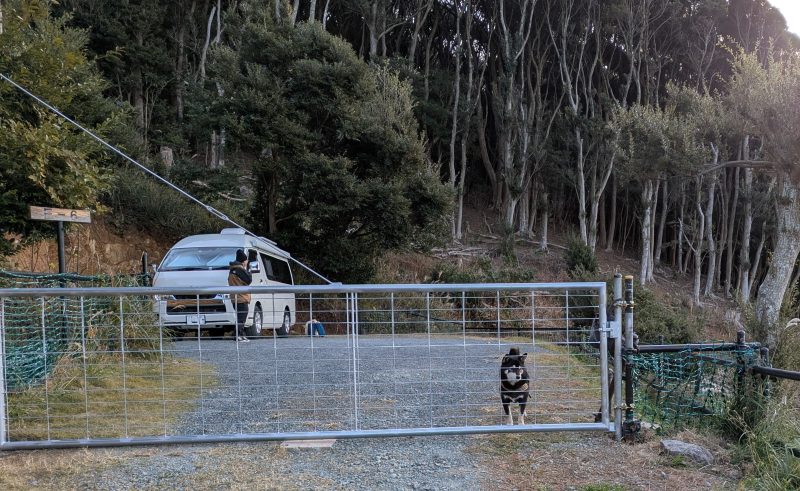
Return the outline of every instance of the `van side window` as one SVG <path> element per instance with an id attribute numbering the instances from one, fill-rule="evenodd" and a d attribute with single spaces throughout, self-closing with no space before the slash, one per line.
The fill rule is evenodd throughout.
<path id="1" fill-rule="evenodd" d="M 289 264 L 284 260 L 263 254 L 260 255 L 264 270 L 269 280 L 287 284 L 293 284 Z"/>
<path id="2" fill-rule="evenodd" d="M 261 263 L 263 267 L 264 274 L 266 275 L 269 280 L 276 281 L 271 262 L 271 258 L 263 253 L 259 254 L 261 259 Z"/>
<path id="3" fill-rule="evenodd" d="M 288 284 L 292 284 L 292 278 L 288 262 L 280 259 L 272 258 L 271 259 L 273 271 L 275 272 L 278 281 L 282 283 Z"/>

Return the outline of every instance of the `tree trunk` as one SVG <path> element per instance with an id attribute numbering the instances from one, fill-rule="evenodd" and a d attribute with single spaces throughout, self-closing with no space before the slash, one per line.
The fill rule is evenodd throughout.
<path id="1" fill-rule="evenodd" d="M 439 15 L 434 15 L 434 22 L 430 33 L 426 43 L 425 59 L 424 78 L 424 100 L 428 101 L 429 97 L 430 67 L 431 53 L 431 49 L 434 38 L 435 38 L 439 20 Z"/>
<path id="2" fill-rule="evenodd" d="M 643 214 L 641 230 L 642 238 L 641 266 L 640 277 L 640 285 L 644 286 L 648 281 L 649 262 L 651 257 L 651 216 L 653 196 L 653 183 L 651 179 L 645 181 L 641 199 L 642 203 Z"/>
<path id="3" fill-rule="evenodd" d="M 701 305 L 700 298 L 700 290 L 702 267 L 702 257 L 703 243 L 705 232 L 705 216 L 702 207 L 702 177 L 698 177 L 696 184 L 696 211 L 698 216 L 696 223 L 699 228 L 695 236 L 694 254 L 694 270 L 693 293 L 693 303 L 698 306 Z"/>
<path id="4" fill-rule="evenodd" d="M 612 176 L 611 204 L 610 213 L 611 214 L 608 229 L 608 233 L 606 241 L 606 246 L 605 250 L 609 252 L 613 250 L 615 229 L 616 227 L 617 201 L 617 180 L 615 176 Z"/>
<path id="5" fill-rule="evenodd" d="M 274 5 L 274 10 L 275 18 L 277 22 L 280 22 L 281 18 L 280 8 L 281 2 L 283 0 L 275 0 Z"/>
<path id="6" fill-rule="evenodd" d="M 708 268 L 705 287 L 703 292 L 704 296 L 709 296 L 713 289 L 716 261 L 716 244 L 713 232 L 713 215 L 715 200 L 715 195 L 717 179 L 717 175 L 712 175 L 709 181 L 708 190 L 707 203 L 705 215 L 705 220 L 706 238 L 708 250 Z M 715 154 L 714 165 L 717 160 Z"/>
<path id="7" fill-rule="evenodd" d="M 652 194 L 651 207 L 649 215 L 650 217 L 649 246 L 649 252 L 647 274 L 647 282 L 654 282 L 654 258 L 655 221 L 659 189 L 660 189 L 661 179 L 656 180 L 654 191 Z"/>
<path id="8" fill-rule="evenodd" d="M 411 39 L 409 49 L 408 58 L 411 63 L 412 67 L 415 67 L 415 54 L 420 32 L 426 21 L 428 15 L 433 5 L 433 0 L 425 0 L 425 5 L 423 13 L 420 15 L 419 10 L 414 17 L 414 30 Z"/>
<path id="9" fill-rule="evenodd" d="M 765 244 L 767 231 L 766 226 L 766 221 L 763 221 L 761 229 L 761 237 L 754 256 L 755 259 L 749 271 L 749 281 L 747 286 L 748 298 L 748 302 L 752 295 L 755 283 L 758 277 L 758 273 L 760 266 L 760 262 Z"/>
<path id="10" fill-rule="evenodd" d="M 750 246 L 753 217 L 752 203 L 753 183 L 753 169 L 745 168 L 743 200 L 744 200 L 744 213 L 741 240 L 740 239 L 739 270 L 739 276 L 738 289 L 740 293 L 740 301 L 746 303 L 750 303 L 750 280 L 749 273 L 751 265 L 750 262 Z"/>
<path id="11" fill-rule="evenodd" d="M 203 48 L 202 48 L 200 61 L 199 63 L 200 81 L 202 82 L 205 80 L 206 76 L 205 66 L 206 62 L 208 49 L 211 41 L 211 31 L 216 10 L 216 6 L 212 6 L 211 12 L 209 16 L 207 21 L 206 36 Z"/>
<path id="12" fill-rule="evenodd" d="M 727 250 L 726 255 L 725 282 L 725 297 L 731 298 L 732 279 L 733 271 L 733 259 L 734 253 L 733 249 L 735 220 L 739 197 L 739 191 L 740 171 L 737 167 L 734 172 L 734 186 L 732 202 L 730 207 L 726 243 Z"/>
<path id="13" fill-rule="evenodd" d="M 300 0 L 294 0 L 290 17 L 290 20 L 291 26 L 295 26 L 299 9 L 299 6 Z"/>
<path id="14" fill-rule="evenodd" d="M 685 230 L 684 223 L 685 225 L 685 206 L 686 204 L 685 183 L 681 182 L 680 187 L 680 202 L 679 217 L 677 235 L 677 262 L 680 274 L 685 274 L 686 272 L 683 261 L 683 245 Z"/>
<path id="15" fill-rule="evenodd" d="M 547 251 L 548 247 L 548 233 L 549 211 L 550 206 L 549 203 L 549 196 L 546 190 L 545 192 L 542 193 L 542 215 L 540 221 L 541 225 L 540 238 L 540 244 L 539 249 L 542 251 Z"/>
<path id="16" fill-rule="evenodd" d="M 316 13 L 316 0 L 310 0 L 309 12 L 308 21 L 312 23 L 315 19 Z"/>
<path id="17" fill-rule="evenodd" d="M 773 350 L 776 340 L 781 306 L 795 263 L 800 252 L 800 197 L 800 193 L 788 176 L 780 176 L 779 181 L 779 187 L 776 202 L 776 233 L 772 255 L 766 275 L 758 290 L 755 308 L 756 318 L 767 331 L 766 345 Z"/>
<path id="18" fill-rule="evenodd" d="M 322 26 L 323 30 L 326 30 L 327 21 L 328 17 L 329 7 L 330 0 L 326 0 L 325 5 L 323 12 L 322 19 Z"/>
<path id="19" fill-rule="evenodd" d="M 586 179 L 584 170 L 585 166 L 585 159 L 583 146 L 584 142 L 580 128 L 575 128 L 575 139 L 578 153 L 577 160 L 577 166 L 578 172 L 577 177 L 578 209 L 580 234 L 582 242 L 586 245 L 589 245 L 586 203 Z"/>
<path id="20" fill-rule="evenodd" d="M 668 208 L 668 183 L 665 179 L 663 183 L 662 192 L 662 207 L 655 250 L 654 257 L 654 265 L 659 265 L 661 260 L 663 239 L 664 235 Z"/>
<path id="21" fill-rule="evenodd" d="M 453 88 L 453 99 L 452 114 L 451 131 L 449 147 L 450 152 L 449 157 L 449 174 L 448 183 L 451 188 L 455 190 L 457 177 L 455 168 L 456 152 L 456 141 L 458 130 L 458 125 L 460 94 L 461 46 L 457 46 L 454 53 L 455 61 Z M 457 5 L 456 12 L 456 39 L 461 40 L 461 10 Z M 452 227 L 451 232 L 452 237 L 456 236 L 456 219 L 451 222 Z"/>

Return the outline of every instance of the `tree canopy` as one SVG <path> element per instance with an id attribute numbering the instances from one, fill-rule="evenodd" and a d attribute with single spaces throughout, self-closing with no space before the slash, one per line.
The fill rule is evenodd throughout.
<path id="1" fill-rule="evenodd" d="M 693 304 L 715 293 L 756 304 L 762 322 L 774 326 L 780 307 L 799 309 L 783 295 L 800 280 L 792 228 L 799 214 L 786 205 L 798 191 L 797 89 L 798 37 L 788 32 L 782 15 L 766 0 L 275 0 L 77 1 L 14 0 L 3 2 L 1 69 L 85 123 L 121 141 L 143 161 L 340 281 L 368 281 L 375 258 L 386 251 L 465 239 L 464 210 L 470 203 L 496 219 L 502 243 L 513 243 L 514 235 L 533 239 L 547 251 L 549 223 L 572 227 L 587 248 L 639 254 L 642 284 L 655 281 L 657 267 L 691 277 Z M 135 206 L 128 177 L 109 181 L 109 175 L 126 176 L 93 145 L 5 84 L 1 86 L 3 180 L 0 184 L 4 232 L 30 232 L 23 209 L 29 202 L 115 208 L 114 197 L 125 191 L 127 206 Z M 192 220 L 199 232 L 210 228 L 207 222 Z M 159 203 L 157 194 L 142 201 Z"/>

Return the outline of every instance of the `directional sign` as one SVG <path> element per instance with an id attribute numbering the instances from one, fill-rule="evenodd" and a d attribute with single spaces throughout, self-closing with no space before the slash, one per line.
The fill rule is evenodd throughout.
<path id="1" fill-rule="evenodd" d="M 30 212 L 30 218 L 33 220 L 37 220 L 87 223 L 91 223 L 90 210 L 67 209 L 33 206 L 29 206 Z"/>

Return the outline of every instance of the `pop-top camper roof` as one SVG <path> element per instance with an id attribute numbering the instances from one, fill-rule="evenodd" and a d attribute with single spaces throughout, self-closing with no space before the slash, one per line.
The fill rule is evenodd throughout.
<path id="1" fill-rule="evenodd" d="M 190 236 L 181 240 L 173 246 L 173 249 L 184 248 L 223 246 L 245 248 L 251 248 L 256 247 L 269 252 L 276 256 L 288 259 L 291 257 L 289 253 L 277 247 L 276 243 L 263 237 L 256 237 L 249 235 L 241 228 L 225 228 L 218 234 L 205 234 Z"/>

